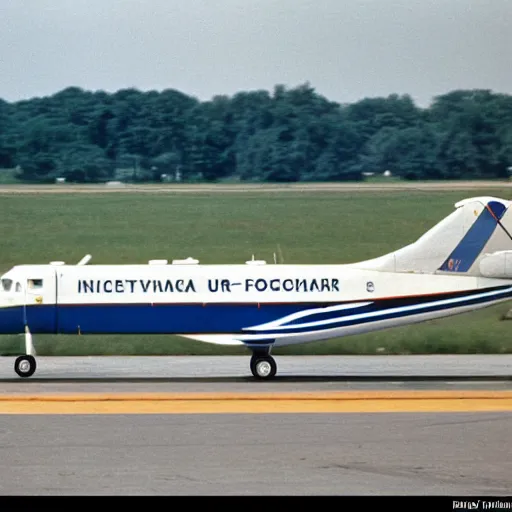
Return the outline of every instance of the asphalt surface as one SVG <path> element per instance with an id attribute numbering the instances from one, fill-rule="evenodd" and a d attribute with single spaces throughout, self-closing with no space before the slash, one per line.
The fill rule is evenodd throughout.
<path id="1" fill-rule="evenodd" d="M 321 495 L 404 495 L 509 496 L 512 488 L 512 439 L 512 413 L 450 414 L 397 414 L 378 413 L 374 414 L 180 415 L 0 416 L 0 450 L 2 462 L 0 495 Z"/>
<path id="2" fill-rule="evenodd" d="M 65 392 L 168 391 L 172 392 L 233 391 L 298 391 L 372 389 L 512 389 L 512 354 L 495 355 L 363 356 L 274 356 L 278 366 L 276 378 L 269 382 L 254 380 L 249 368 L 250 356 L 146 356 L 37 357 L 38 368 L 35 374 L 27 379 L 21 379 L 14 372 L 14 357 L 0 357 L 0 393 L 61 391 Z"/>
<path id="3" fill-rule="evenodd" d="M 45 414 L 0 415 L 0 456 L 2 461 L 0 495 L 410 495 L 507 496 L 512 488 L 512 412 L 435 413 L 378 413 L 226 414 Z M 248 368 L 249 357 L 40 357 L 38 371 L 31 379 L 19 379 L 13 372 L 14 357 L 0 357 L 0 394 L 25 394 L 133 391 L 139 392 L 162 391 L 186 392 L 209 391 L 298 391 L 358 389 L 512 389 L 512 355 L 481 356 L 276 356 L 280 373 L 274 382 L 254 382 Z"/>

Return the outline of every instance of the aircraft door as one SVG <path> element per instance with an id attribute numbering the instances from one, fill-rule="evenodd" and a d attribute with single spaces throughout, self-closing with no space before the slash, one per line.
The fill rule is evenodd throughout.
<path id="1" fill-rule="evenodd" d="M 55 333 L 57 328 L 57 275 L 55 269 L 34 270 L 33 274 L 28 275 L 24 284 L 25 291 L 24 320 L 31 332 L 46 333 Z"/>

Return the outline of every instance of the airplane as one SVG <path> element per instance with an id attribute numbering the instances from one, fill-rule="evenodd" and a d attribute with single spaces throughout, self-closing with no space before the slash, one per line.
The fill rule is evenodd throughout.
<path id="1" fill-rule="evenodd" d="M 452 212 L 412 243 L 380 257 L 349 264 L 268 264 L 263 260 L 252 260 L 239 264 L 202 264 L 190 257 L 180 260 L 150 260 L 148 264 L 120 265 L 87 265 L 92 256 L 88 255 L 75 265 L 57 261 L 42 265 L 16 265 L 0 278 L 0 334 L 25 334 L 25 354 L 16 358 L 14 368 L 19 377 L 28 378 L 37 370 L 32 334 L 172 334 L 209 343 L 246 346 L 252 353 L 249 368 L 256 379 L 271 379 L 277 374 L 277 364 L 271 354 L 272 348 L 352 335 L 416 323 L 480 309 L 512 298 L 512 224 L 511 201 L 493 197 L 482 196 L 468 198 L 456 203 Z"/>

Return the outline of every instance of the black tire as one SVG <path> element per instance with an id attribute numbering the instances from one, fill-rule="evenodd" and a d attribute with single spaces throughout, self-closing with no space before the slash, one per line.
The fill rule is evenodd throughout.
<path id="1" fill-rule="evenodd" d="M 270 356 L 252 356 L 250 365 L 251 371 L 254 377 L 261 380 L 267 380 L 272 379 L 276 375 L 277 371 L 277 365 L 274 359 Z"/>
<path id="2" fill-rule="evenodd" d="M 16 359 L 14 367 L 15 371 L 19 376 L 23 378 L 27 378 L 31 376 L 35 373 L 37 365 L 34 357 L 30 355 L 26 355 L 24 356 L 20 356 Z"/>

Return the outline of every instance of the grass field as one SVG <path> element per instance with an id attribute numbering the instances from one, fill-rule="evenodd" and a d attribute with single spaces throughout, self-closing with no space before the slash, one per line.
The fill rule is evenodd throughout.
<path id="1" fill-rule="evenodd" d="M 335 191 L 274 192 L 159 194 L 133 192 L 62 194 L 0 194 L 1 236 L 0 272 L 20 263 L 46 263 L 54 259 L 75 263 L 88 253 L 93 255 L 92 263 L 144 263 L 151 259 L 197 258 L 204 263 L 241 263 L 254 256 L 272 263 L 274 253 L 281 254 L 285 263 L 346 263 L 377 256 L 396 249 L 413 241 L 452 210 L 455 202 L 465 197 L 479 195 L 512 196 L 512 190 L 508 188 L 502 191 L 474 189 L 470 191 Z M 275 354 L 475 353 L 512 353 L 511 331 L 512 323 L 500 319 L 511 306 L 504 304 L 478 312 L 403 328 L 275 350 Z M 34 340 L 39 355 L 139 354 L 245 354 L 246 349 L 214 346 L 170 336 L 39 336 Z M 9 354 L 21 352 L 23 336 L 0 337 L 0 353 Z"/>

